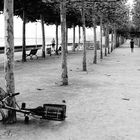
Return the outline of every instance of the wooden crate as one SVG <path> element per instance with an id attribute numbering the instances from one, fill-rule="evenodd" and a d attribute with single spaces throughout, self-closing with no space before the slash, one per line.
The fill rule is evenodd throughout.
<path id="1" fill-rule="evenodd" d="M 66 105 L 56 104 L 45 104 L 43 105 L 45 112 L 44 119 L 52 120 L 61 121 L 65 120 L 66 116 Z"/>

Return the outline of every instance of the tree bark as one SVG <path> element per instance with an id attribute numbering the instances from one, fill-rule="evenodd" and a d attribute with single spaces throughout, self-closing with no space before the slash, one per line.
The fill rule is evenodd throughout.
<path id="1" fill-rule="evenodd" d="M 102 17 L 100 17 L 100 58 L 103 59 L 103 51 L 102 38 Z"/>
<path id="2" fill-rule="evenodd" d="M 68 28 L 66 24 L 66 53 L 68 53 Z"/>
<path id="3" fill-rule="evenodd" d="M 23 12 L 23 29 L 22 42 L 22 62 L 26 62 L 26 13 L 24 9 Z"/>
<path id="4" fill-rule="evenodd" d="M 72 51 L 75 52 L 75 25 L 73 25 L 73 47 Z"/>
<path id="5" fill-rule="evenodd" d="M 14 36 L 13 29 L 14 31 L 13 22 L 13 0 L 4 0 L 4 8 L 5 30 L 5 60 L 4 64 L 5 78 L 6 90 L 7 94 L 12 93 L 12 95 L 15 91 L 15 87 L 14 74 Z M 16 121 L 16 112 L 14 111 L 8 110 L 6 116 L 6 123 L 15 123 Z M 16 106 L 15 102 L 16 102 L 15 98 L 13 97 L 8 99 L 8 105 L 15 108 Z"/>
<path id="6" fill-rule="evenodd" d="M 119 39 L 119 35 L 117 35 L 117 48 L 118 48 L 120 44 Z"/>
<path id="7" fill-rule="evenodd" d="M 104 29 L 105 35 L 105 53 L 104 51 L 106 57 L 107 55 L 107 29 L 106 28 Z"/>
<path id="8" fill-rule="evenodd" d="M 81 27 L 79 25 L 79 46 L 81 42 Z"/>
<path id="9" fill-rule="evenodd" d="M 96 38 L 96 28 L 95 24 L 93 28 L 94 32 L 94 58 L 93 63 L 96 64 L 97 64 L 97 51 Z"/>
<path id="10" fill-rule="evenodd" d="M 83 36 L 83 71 L 87 71 L 86 57 L 86 38 L 85 25 L 85 0 L 82 0 L 82 22 Z"/>
<path id="11" fill-rule="evenodd" d="M 55 52 L 57 56 L 58 54 L 58 23 L 56 21 L 56 47 Z"/>
<path id="12" fill-rule="evenodd" d="M 66 46 L 66 0 L 62 0 L 61 4 L 60 5 L 61 20 L 61 32 L 62 46 L 62 76 L 61 74 L 62 81 L 62 85 L 68 85 L 68 78 L 67 65 L 67 61 Z"/>
<path id="13" fill-rule="evenodd" d="M 45 34 L 44 23 L 44 19 L 42 15 L 41 14 L 41 19 L 42 33 L 42 57 L 45 58 Z"/>
<path id="14" fill-rule="evenodd" d="M 96 23 L 95 12 L 95 8 L 96 4 L 95 6 L 96 3 L 93 4 L 92 13 L 92 20 L 93 28 L 94 40 L 93 38 L 94 42 L 94 54 L 93 63 L 96 64 L 97 62 L 97 43 L 96 30 Z"/>
<path id="15" fill-rule="evenodd" d="M 113 43 L 114 45 L 113 40 L 113 31 L 112 29 L 111 36 L 111 52 L 112 52 L 114 48 L 113 47 Z"/>
<path id="16" fill-rule="evenodd" d="M 114 25 L 114 50 L 117 46 L 117 38 L 116 27 Z"/>
<path id="17" fill-rule="evenodd" d="M 121 46 L 124 42 L 124 38 L 125 37 L 121 36 Z"/>
<path id="18" fill-rule="evenodd" d="M 140 47 L 140 38 L 138 38 L 138 47 Z"/>
<path id="19" fill-rule="evenodd" d="M 106 33 L 107 38 L 107 42 L 108 54 L 110 54 L 110 45 L 109 32 L 109 27 L 107 23 L 107 33 L 106 31 L 107 35 Z"/>

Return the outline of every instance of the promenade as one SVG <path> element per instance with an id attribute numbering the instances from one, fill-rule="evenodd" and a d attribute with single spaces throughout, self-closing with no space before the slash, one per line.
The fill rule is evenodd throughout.
<path id="1" fill-rule="evenodd" d="M 26 126 L 23 121 L 24 117 L 20 114 L 17 115 L 18 121 L 15 125 L 4 125 L 0 124 L 0 140 L 140 140 L 140 68 L 140 49 L 136 45 L 132 54 L 129 45 L 129 41 L 128 41 L 120 47 L 116 49 L 110 54 L 102 60 L 98 59 L 98 64 L 93 64 L 93 55 L 94 50 L 87 50 L 87 72 L 82 72 L 82 51 L 68 54 L 68 68 L 69 86 L 60 86 L 61 76 L 61 56 L 47 56 L 45 59 L 41 58 L 27 61 L 26 63 L 18 62 L 15 63 L 15 78 L 16 92 L 22 93 L 16 98 L 19 105 L 22 102 L 26 102 L 28 107 L 35 107 L 47 103 L 61 103 L 62 100 L 66 100 L 67 110 L 67 117 L 65 122 L 57 122 L 42 120 L 38 120 L 30 117 L 30 123 Z M 3 65 L 0 64 L 0 84 L 4 89 L 4 78 Z"/>

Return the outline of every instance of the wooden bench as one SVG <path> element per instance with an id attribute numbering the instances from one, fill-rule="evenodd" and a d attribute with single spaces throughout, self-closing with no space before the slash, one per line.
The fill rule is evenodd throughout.
<path id="1" fill-rule="evenodd" d="M 58 49 L 58 54 L 61 54 L 62 49 L 60 45 Z"/>
<path id="2" fill-rule="evenodd" d="M 33 56 L 36 56 L 37 60 L 38 58 L 37 53 L 38 49 L 31 49 L 30 53 L 26 55 L 26 57 L 30 56 L 30 59 L 33 59 Z"/>
<path id="3" fill-rule="evenodd" d="M 47 48 L 46 51 L 48 55 L 49 53 L 50 57 L 52 55 L 51 50 L 51 48 Z"/>

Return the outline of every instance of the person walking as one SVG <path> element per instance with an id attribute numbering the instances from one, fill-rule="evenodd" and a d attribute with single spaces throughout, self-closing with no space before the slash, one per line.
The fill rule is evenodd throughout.
<path id="1" fill-rule="evenodd" d="M 52 42 L 52 48 L 55 49 L 55 39 L 53 37 Z"/>
<path id="2" fill-rule="evenodd" d="M 131 39 L 130 44 L 131 52 L 133 52 L 134 48 L 134 43 L 133 39 Z"/>

